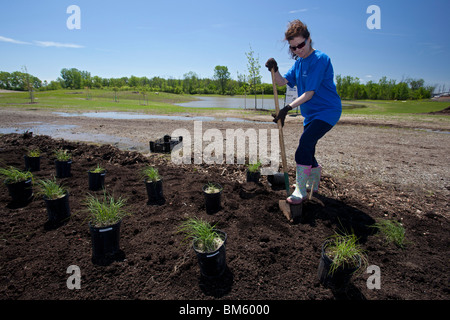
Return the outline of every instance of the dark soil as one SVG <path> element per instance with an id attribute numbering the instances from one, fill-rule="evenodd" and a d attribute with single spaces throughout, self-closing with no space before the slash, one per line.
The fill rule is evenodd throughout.
<path id="1" fill-rule="evenodd" d="M 12 134 L 0 136 L 0 159 L 2 163 L 24 169 L 24 155 L 30 148 L 39 147 L 42 152 L 41 171 L 35 173 L 35 179 L 52 178 L 55 173 L 52 151 L 60 147 L 69 149 L 73 155 L 72 177 L 60 179 L 70 190 L 71 219 L 65 224 L 53 229 L 46 228 L 47 216 L 44 201 L 38 196 L 22 208 L 11 204 L 7 188 L 2 184 L 0 191 L 0 299 L 67 300 L 133 299 L 146 300 L 212 299 L 323 300 L 338 299 L 401 300 L 415 299 L 445 300 L 450 298 L 448 266 L 449 248 L 448 200 L 436 194 L 426 194 L 419 199 L 401 191 L 378 185 L 356 185 L 353 181 L 324 176 L 317 194 L 304 205 L 305 221 L 295 224 L 290 224 L 278 209 L 278 200 L 286 198 L 285 190 L 272 190 L 264 176 L 255 188 L 245 188 L 245 167 L 237 165 L 173 165 L 167 155 L 154 154 L 147 157 L 139 153 L 122 151 L 109 145 L 98 146 L 52 139 L 47 136 L 32 136 Z M 121 222 L 121 258 L 104 267 L 91 262 L 92 253 L 87 214 L 83 202 L 89 192 L 87 171 L 98 164 L 107 168 L 105 183 L 107 193 L 127 198 L 127 208 L 132 214 Z M 322 243 L 328 237 L 343 228 L 355 231 L 367 253 L 369 265 L 378 265 L 381 272 L 381 289 L 367 289 L 366 281 L 370 275 L 364 271 L 354 276 L 351 284 L 345 292 L 336 292 L 319 284 L 317 273 Z M 178 225 L 188 217 L 203 217 L 227 233 L 227 270 L 222 278 L 211 281 L 201 278 L 194 250 L 181 244 L 182 235 L 175 232 Z M 147 205 L 146 187 L 137 172 L 147 164 L 156 166 L 163 177 L 166 204 L 159 206 Z M 376 219 L 396 218 L 405 225 L 407 242 L 405 250 L 386 243 L 371 226 Z M 211 215 L 206 214 L 201 190 L 204 183 L 216 181 L 224 187 L 221 211 Z M 68 289 L 66 282 L 70 275 L 66 272 L 70 265 L 79 266 L 81 273 L 81 289 Z M 102 196 L 102 191 L 90 192 Z M 295 173 L 290 172 L 291 184 Z"/>

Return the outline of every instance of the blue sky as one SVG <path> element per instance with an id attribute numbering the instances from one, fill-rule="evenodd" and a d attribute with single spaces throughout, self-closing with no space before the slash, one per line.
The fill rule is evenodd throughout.
<path id="1" fill-rule="evenodd" d="M 281 73 L 286 72 L 294 62 L 288 55 L 288 48 L 283 39 L 288 21 L 299 19 L 308 25 L 315 48 L 328 54 L 333 62 L 335 74 L 357 77 L 364 83 L 370 80 L 377 82 L 382 76 L 399 81 L 407 78 L 424 79 L 427 85 L 444 85 L 447 91 L 450 87 L 449 38 L 450 22 L 450 0 L 411 1 L 405 0 L 319 0 L 315 1 L 255 0 L 214 0 L 114 1 L 61 0 L 47 1 L 16 0 L 2 2 L 0 14 L 0 71 L 19 71 L 25 65 L 29 72 L 43 80 L 56 80 L 62 68 L 76 68 L 104 78 L 128 76 L 155 76 L 181 78 L 191 70 L 202 77 L 212 77 L 216 65 L 227 66 L 233 79 L 238 73 L 247 73 L 247 60 L 245 53 L 252 49 L 259 58 L 264 82 L 271 83 L 270 74 L 264 66 L 266 60 L 272 56 L 278 61 Z M 366 22 L 371 15 L 365 12 L 370 5 L 377 5 L 380 9 L 381 29 L 368 30 Z M 70 30 L 65 23 L 71 15 L 66 12 L 69 5 L 77 5 L 80 9 L 81 28 Z"/>

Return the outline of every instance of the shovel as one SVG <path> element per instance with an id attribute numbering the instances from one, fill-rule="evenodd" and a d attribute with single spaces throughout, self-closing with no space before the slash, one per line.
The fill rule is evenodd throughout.
<path id="1" fill-rule="evenodd" d="M 287 165 L 285 147 L 284 143 L 283 128 L 280 118 L 277 122 L 279 133 L 279 143 L 281 148 L 282 164 L 284 175 L 285 185 L 287 196 L 291 195 L 290 194 L 289 179 Z M 273 88 L 274 99 L 276 111 L 277 116 L 280 110 L 277 89 L 275 81 L 275 73 L 272 67 L 271 72 Z"/>
<path id="2" fill-rule="evenodd" d="M 279 142 L 281 150 L 282 161 L 282 165 L 284 174 L 285 185 L 287 197 L 291 196 L 290 195 L 290 191 L 288 170 L 287 166 L 285 146 L 284 143 L 283 128 L 280 118 L 277 122 L 279 133 Z M 295 222 L 301 214 L 302 206 L 300 205 L 291 206 L 284 200 L 279 200 L 279 208 L 290 222 Z M 276 111 L 277 116 L 280 110 L 277 89 L 275 81 L 275 73 L 272 67 L 271 71 L 274 99 Z"/>
<path id="3" fill-rule="evenodd" d="M 282 165 L 283 170 L 284 174 L 285 186 L 287 197 L 290 195 L 289 178 L 287 165 L 285 147 L 284 143 L 283 128 L 280 118 L 277 122 L 279 133 L 279 144 L 281 149 Z M 277 116 L 280 110 L 279 105 L 278 94 L 275 79 L 275 72 L 272 67 L 271 73 L 273 88 L 273 92 L 276 111 Z M 279 206 L 288 220 L 292 220 L 292 219 L 288 205 L 285 200 L 279 200 Z"/>

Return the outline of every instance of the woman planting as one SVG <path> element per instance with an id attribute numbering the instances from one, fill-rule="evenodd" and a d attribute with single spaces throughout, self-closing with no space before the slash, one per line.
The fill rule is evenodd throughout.
<path id="1" fill-rule="evenodd" d="M 291 110 L 300 106 L 301 113 L 304 118 L 304 130 L 302 134 L 295 154 L 296 168 L 296 179 L 295 190 L 286 200 L 292 204 L 299 204 L 307 197 L 307 189 L 312 188 L 312 191 L 317 191 L 321 174 L 321 167 L 317 162 L 315 155 L 316 143 L 339 121 L 342 111 L 342 105 L 334 83 L 334 71 L 329 57 L 324 53 L 313 48 L 309 32 L 306 25 L 298 19 L 289 23 L 284 39 L 289 43 L 290 55 L 296 60 L 292 68 L 283 76 L 279 73 L 277 62 L 272 57 L 267 61 L 266 66 L 270 72 L 273 68 L 276 83 L 280 86 L 287 85 L 291 87 L 297 86 L 298 98 L 280 110 L 273 122 L 280 120 L 283 126 L 287 113 Z"/>

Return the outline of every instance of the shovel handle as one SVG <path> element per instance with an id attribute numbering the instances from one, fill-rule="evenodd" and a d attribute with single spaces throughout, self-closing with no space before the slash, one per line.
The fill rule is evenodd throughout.
<path id="1" fill-rule="evenodd" d="M 283 128 L 280 118 L 277 122 L 279 133 L 279 142 L 281 150 L 282 161 L 282 165 L 285 178 L 285 184 L 286 190 L 288 197 L 290 194 L 288 172 L 286 157 L 286 153 L 285 149 L 283 132 Z M 275 72 L 273 68 L 272 67 L 271 72 L 271 73 L 273 88 L 274 99 L 276 111 L 277 116 L 280 110 L 277 89 L 275 79 Z"/>

